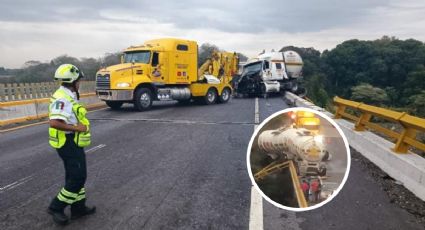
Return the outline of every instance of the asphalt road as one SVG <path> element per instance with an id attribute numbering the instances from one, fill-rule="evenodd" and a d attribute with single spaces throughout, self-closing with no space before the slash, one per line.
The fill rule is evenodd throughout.
<path id="1" fill-rule="evenodd" d="M 330 122 L 323 118 L 319 118 L 321 119 L 321 128 L 320 133 L 324 136 L 324 140 L 327 144 L 327 149 L 331 154 L 331 159 L 325 163 L 327 163 L 327 178 L 322 180 L 323 184 L 322 191 L 329 194 L 333 192 L 338 188 L 342 181 L 346 172 L 347 166 L 347 151 L 343 140 L 337 130 Z"/>
<path id="2" fill-rule="evenodd" d="M 246 168 L 246 149 L 254 127 L 254 99 L 234 99 L 223 105 L 200 106 L 196 105 L 178 106 L 173 103 L 161 103 L 148 112 L 139 113 L 127 107 L 120 111 L 102 110 L 88 114 L 92 120 L 93 144 L 87 149 L 88 169 L 88 178 L 86 189 L 89 204 L 95 204 L 99 211 L 93 216 L 72 222 L 66 229 L 249 229 L 250 216 L 251 184 Z M 54 224 L 45 210 L 51 199 L 63 185 L 64 173 L 61 160 L 47 144 L 47 125 L 44 124 L 0 134 L 0 229 L 63 229 Z M 264 229 L 424 229 L 411 214 L 390 203 L 388 198 L 369 175 L 354 161 L 346 186 L 334 200 L 320 209 L 303 213 L 294 213 L 278 209 L 264 201 L 262 209 L 264 215 L 257 217 L 263 219 Z M 259 99 L 260 121 L 279 110 L 287 107 L 281 98 Z"/>

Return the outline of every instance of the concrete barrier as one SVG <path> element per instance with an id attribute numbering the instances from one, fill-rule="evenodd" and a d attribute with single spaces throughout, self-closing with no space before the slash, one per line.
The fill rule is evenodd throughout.
<path id="1" fill-rule="evenodd" d="M 4 102 L 0 102 L 0 126 L 16 123 L 39 119 L 43 118 L 48 116 L 48 106 L 50 102 L 50 98 L 42 98 L 40 99 L 35 99 L 18 101 Z M 99 106 L 104 105 L 104 102 L 101 102 L 97 97 L 95 93 L 87 93 L 81 95 L 80 103 L 84 105 L 89 108 L 91 108 Z"/>
<path id="2" fill-rule="evenodd" d="M 356 150 L 376 165 L 390 176 L 403 184 L 408 189 L 418 197 L 425 201 L 425 159 L 413 153 L 403 154 L 397 154 L 390 149 L 395 145 L 393 143 L 371 132 L 365 131 L 359 132 L 354 130 L 354 124 L 346 120 L 340 119 L 333 119 L 341 128 L 349 141 L 350 146 Z M 285 95 L 285 99 L 289 105 L 311 108 L 323 112 L 331 118 L 335 116 L 322 108 L 317 106 L 310 102 L 299 97 L 294 94 L 287 92 Z"/>

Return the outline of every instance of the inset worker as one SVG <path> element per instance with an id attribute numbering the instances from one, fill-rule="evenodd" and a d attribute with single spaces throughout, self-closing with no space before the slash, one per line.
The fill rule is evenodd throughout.
<path id="1" fill-rule="evenodd" d="M 301 188 L 304 194 L 304 197 L 308 199 L 309 191 L 310 187 L 306 180 L 303 180 L 302 185 L 301 183 Z"/>
<path id="2" fill-rule="evenodd" d="M 49 143 L 57 152 L 64 164 L 65 170 L 65 185 L 53 199 L 48 209 L 48 213 L 52 215 L 54 221 L 59 224 L 64 225 L 69 222 L 69 218 L 65 215 L 64 210 L 69 204 L 71 207 L 71 219 L 75 219 L 86 215 L 95 213 L 96 207 L 86 207 L 86 198 L 84 185 L 87 177 L 86 159 L 84 148 L 91 143 L 90 124 L 86 116 L 87 110 L 78 102 L 79 98 L 79 85 L 80 79 L 85 76 L 76 66 L 69 64 L 63 64 L 56 69 L 54 80 L 61 82 L 60 88 L 55 92 L 51 98 L 49 108 Z"/>
<path id="3" fill-rule="evenodd" d="M 310 185 L 313 197 L 313 201 L 316 202 L 320 201 L 319 200 L 320 189 L 320 185 L 318 180 L 313 180 Z"/>

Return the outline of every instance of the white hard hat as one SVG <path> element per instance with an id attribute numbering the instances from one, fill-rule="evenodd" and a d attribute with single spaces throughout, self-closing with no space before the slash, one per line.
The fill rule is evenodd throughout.
<path id="1" fill-rule="evenodd" d="M 84 77 L 84 74 L 75 66 L 71 64 L 61 64 L 57 69 L 55 73 L 54 80 L 56 81 L 60 81 L 66 83 L 71 83 L 77 80 L 81 77 Z"/>

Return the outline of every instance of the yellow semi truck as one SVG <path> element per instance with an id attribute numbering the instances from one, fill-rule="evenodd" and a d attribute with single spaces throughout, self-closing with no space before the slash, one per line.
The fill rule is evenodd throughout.
<path id="1" fill-rule="evenodd" d="M 139 112 L 150 109 L 154 100 L 176 100 L 180 102 L 188 102 L 193 99 L 208 104 L 212 104 L 216 102 L 225 103 L 230 100 L 232 89 L 230 83 L 233 74 L 238 72 L 238 57 L 236 53 L 215 51 L 198 70 L 198 44 L 194 41 L 171 38 L 165 38 L 147 41 L 143 45 L 132 46 L 124 50 L 120 64 L 100 69 L 96 75 L 96 93 L 101 100 L 105 101 L 107 105 L 113 109 L 118 109 L 125 103 L 132 103 Z"/>

